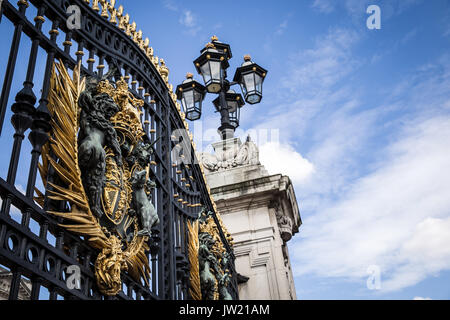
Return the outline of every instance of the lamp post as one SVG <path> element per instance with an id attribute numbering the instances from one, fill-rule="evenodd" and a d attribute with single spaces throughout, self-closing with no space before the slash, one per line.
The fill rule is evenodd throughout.
<path id="1" fill-rule="evenodd" d="M 228 60 L 232 58 L 231 47 L 227 44 L 220 42 L 214 35 L 201 51 L 201 55 L 193 61 L 197 71 L 203 78 L 204 86 L 193 79 L 193 75 L 188 73 L 187 78 L 182 84 L 178 85 L 176 91 L 177 97 L 181 102 L 187 119 L 193 121 L 200 119 L 202 108 L 202 103 L 207 93 L 219 95 L 213 102 L 217 112 L 221 114 L 221 124 L 218 130 L 221 134 L 222 140 L 233 138 L 235 129 L 239 126 L 240 108 L 245 104 L 244 100 L 250 104 L 255 104 L 260 102 L 262 98 L 262 87 L 267 71 L 252 61 L 249 55 L 244 56 L 244 63 L 236 71 L 232 82 L 227 80 L 227 70 L 229 66 Z M 240 85 L 244 97 L 230 88 L 234 85 Z"/>

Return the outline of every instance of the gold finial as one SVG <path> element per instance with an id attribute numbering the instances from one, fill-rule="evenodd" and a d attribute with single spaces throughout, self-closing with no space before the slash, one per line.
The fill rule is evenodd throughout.
<path id="1" fill-rule="evenodd" d="M 251 61 L 251 56 L 247 54 L 248 55 L 244 55 L 244 61 Z"/>
<path id="2" fill-rule="evenodd" d="M 136 30 L 136 24 L 134 20 L 133 23 L 128 27 L 128 31 L 127 35 L 132 37 L 134 41 Z"/>
<path id="3" fill-rule="evenodd" d="M 147 57 L 149 57 L 149 58 L 152 62 L 153 60 L 154 51 L 153 48 L 149 46 L 146 51 Z"/>
<path id="4" fill-rule="evenodd" d="M 155 66 L 156 68 L 159 64 L 159 60 L 158 56 L 153 56 L 152 58 L 152 62 Z"/>
<path id="5" fill-rule="evenodd" d="M 118 15 L 117 9 L 115 9 L 115 0 L 110 0 L 110 2 L 107 7 L 108 7 L 108 11 L 110 12 L 111 16 L 109 22 L 115 25 L 117 24 L 117 18 L 116 18 Z"/>
<path id="6" fill-rule="evenodd" d="M 140 29 L 139 31 L 134 33 L 133 36 L 133 41 L 139 45 L 141 40 L 142 40 L 142 32 Z"/>
<path id="7" fill-rule="evenodd" d="M 99 0 L 99 1 L 101 4 L 102 8 L 101 12 L 101 16 L 104 18 L 108 18 L 109 17 L 108 13 L 107 4 L 106 0 Z"/>
<path id="8" fill-rule="evenodd" d="M 129 14 L 126 14 L 125 17 L 125 25 L 126 29 L 125 31 L 126 35 L 131 36 L 131 32 L 132 26 L 130 23 L 130 18 Z"/>
<path id="9" fill-rule="evenodd" d="M 160 67 L 159 65 L 158 70 L 161 76 L 168 86 L 168 82 L 169 70 L 165 64 L 165 63 L 164 59 L 160 59 Z"/>
<path id="10" fill-rule="evenodd" d="M 193 78 L 193 74 L 189 72 L 186 74 L 186 78 L 188 79 L 192 79 Z"/>
<path id="11" fill-rule="evenodd" d="M 214 34 L 211 38 L 211 41 L 218 41 L 218 37 L 215 35 Z"/>
<path id="12" fill-rule="evenodd" d="M 100 9 L 98 5 L 98 0 L 93 0 L 92 4 L 92 8 L 93 10 L 98 12 Z"/>
<path id="13" fill-rule="evenodd" d="M 126 29 L 125 24 L 125 19 L 126 19 L 124 15 L 123 14 L 124 10 L 122 5 L 121 4 L 117 10 L 117 16 L 119 19 L 119 23 L 118 27 L 120 30 L 124 30 Z"/>
<path id="14" fill-rule="evenodd" d="M 149 46 L 149 39 L 147 36 L 144 41 L 144 49 L 147 50 Z"/>
<path id="15" fill-rule="evenodd" d="M 205 46 L 205 48 L 215 48 L 214 44 L 213 44 L 210 42 L 208 42 Z"/>
<path id="16" fill-rule="evenodd" d="M 130 27 L 129 22 L 130 19 L 129 14 L 126 14 L 124 17 L 123 23 L 124 29 L 123 29 L 127 35 L 128 35 L 132 34 L 130 32 L 131 25 Z"/>

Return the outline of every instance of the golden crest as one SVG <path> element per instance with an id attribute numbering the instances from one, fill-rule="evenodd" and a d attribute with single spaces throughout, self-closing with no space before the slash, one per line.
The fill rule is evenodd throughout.
<path id="1" fill-rule="evenodd" d="M 130 184 L 128 181 L 130 177 L 129 171 L 125 168 L 118 166 L 114 158 L 114 154 L 109 150 L 106 154 L 106 181 L 102 196 L 102 204 L 103 210 L 110 221 L 117 225 L 121 223 L 128 211 L 131 198 L 132 189 Z"/>
<path id="2" fill-rule="evenodd" d="M 100 250 L 95 265 L 95 273 L 99 289 L 106 295 L 116 295 L 121 289 L 121 272 L 127 272 L 139 283 L 143 280 L 148 285 L 150 277 L 148 257 L 148 243 L 150 227 L 159 221 L 148 195 L 148 166 L 142 164 L 147 163 L 150 148 L 143 144 L 143 133 L 139 109 L 144 101 L 134 98 L 128 90 L 128 84 L 122 79 L 114 85 L 105 79 L 101 80 L 94 89 L 98 96 L 107 100 L 110 108 L 116 108 L 108 122 L 109 143 L 100 144 L 94 133 L 90 138 L 83 131 L 90 121 L 104 127 L 105 123 L 101 123 L 80 106 L 83 102 L 78 99 L 87 99 L 82 94 L 88 87 L 87 80 L 80 77 L 80 64 L 75 68 L 71 77 L 62 62 L 55 63 L 51 78 L 51 89 L 49 95 L 49 110 L 52 116 L 52 135 L 48 144 L 44 145 L 39 171 L 50 200 L 66 201 L 70 208 L 70 212 L 48 211 L 52 215 L 64 218 L 64 222 L 61 226 L 72 232 L 85 237 L 93 248 Z M 57 179 L 47 179 L 50 165 L 54 169 Z M 37 191 L 36 201 L 43 206 L 43 193 Z M 103 181 L 101 193 L 96 191 L 94 184 Z M 94 208 L 93 204 L 97 203 L 97 197 L 99 206 Z M 100 170 L 100 179 L 96 176 Z M 97 99 L 100 104 L 105 103 Z"/>

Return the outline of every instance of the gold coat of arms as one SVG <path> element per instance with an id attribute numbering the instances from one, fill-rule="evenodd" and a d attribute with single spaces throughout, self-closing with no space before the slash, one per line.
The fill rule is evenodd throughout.
<path id="1" fill-rule="evenodd" d="M 49 109 L 52 115 L 52 135 L 48 144 L 44 147 L 39 168 L 49 199 L 68 202 L 69 212 L 49 211 L 53 215 L 64 218 L 63 227 L 86 238 L 91 246 L 101 250 L 94 265 L 98 288 L 106 295 L 116 295 L 121 289 L 121 272 L 126 271 L 139 283 L 142 279 L 148 284 L 150 272 L 147 254 L 149 249 L 148 244 L 152 226 L 160 222 L 151 200 L 151 190 L 157 186 L 150 178 L 150 169 L 152 146 L 142 128 L 140 108 L 145 102 L 135 98 L 129 91 L 127 82 L 122 78 L 116 82 L 112 81 L 113 70 L 101 78 L 81 78 L 79 65 L 70 76 L 63 63 L 56 63 L 51 79 L 51 91 L 49 95 Z M 37 201 L 43 205 L 44 198 L 43 194 L 38 194 Z M 50 166 L 54 172 L 51 179 L 47 173 Z"/>

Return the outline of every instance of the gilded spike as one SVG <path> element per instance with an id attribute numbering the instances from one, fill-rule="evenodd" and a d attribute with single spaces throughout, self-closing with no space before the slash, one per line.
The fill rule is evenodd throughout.
<path id="1" fill-rule="evenodd" d="M 119 19 L 119 23 L 118 28 L 121 30 L 126 30 L 125 22 L 126 18 L 123 14 L 123 7 L 124 6 L 120 5 L 117 11 L 117 16 Z"/>
<path id="2" fill-rule="evenodd" d="M 153 64 L 153 61 L 154 51 L 152 47 L 148 47 L 150 48 L 147 48 L 147 53 L 146 51 L 147 56 L 152 62 Z"/>
<path id="3" fill-rule="evenodd" d="M 110 3 L 108 5 L 108 11 L 110 12 L 111 16 L 109 22 L 115 25 L 117 24 L 117 17 L 118 13 L 116 8 L 115 10 L 115 0 L 110 0 Z"/>
<path id="4" fill-rule="evenodd" d="M 160 59 L 160 64 L 158 70 L 166 84 L 168 84 L 169 70 L 166 65 L 164 59 Z"/>
<path id="5" fill-rule="evenodd" d="M 99 1 L 101 5 L 101 16 L 104 18 L 109 18 L 108 12 L 108 8 L 107 1 L 105 0 L 99 0 Z"/>
<path id="6" fill-rule="evenodd" d="M 98 3 L 99 3 L 99 0 L 93 0 L 92 5 L 92 9 L 97 12 L 101 11 L 100 10 Z"/>
<path id="7" fill-rule="evenodd" d="M 136 24 L 133 20 L 133 22 L 130 26 L 129 29 L 129 33 L 128 35 L 132 37 L 134 39 L 136 31 Z"/>

